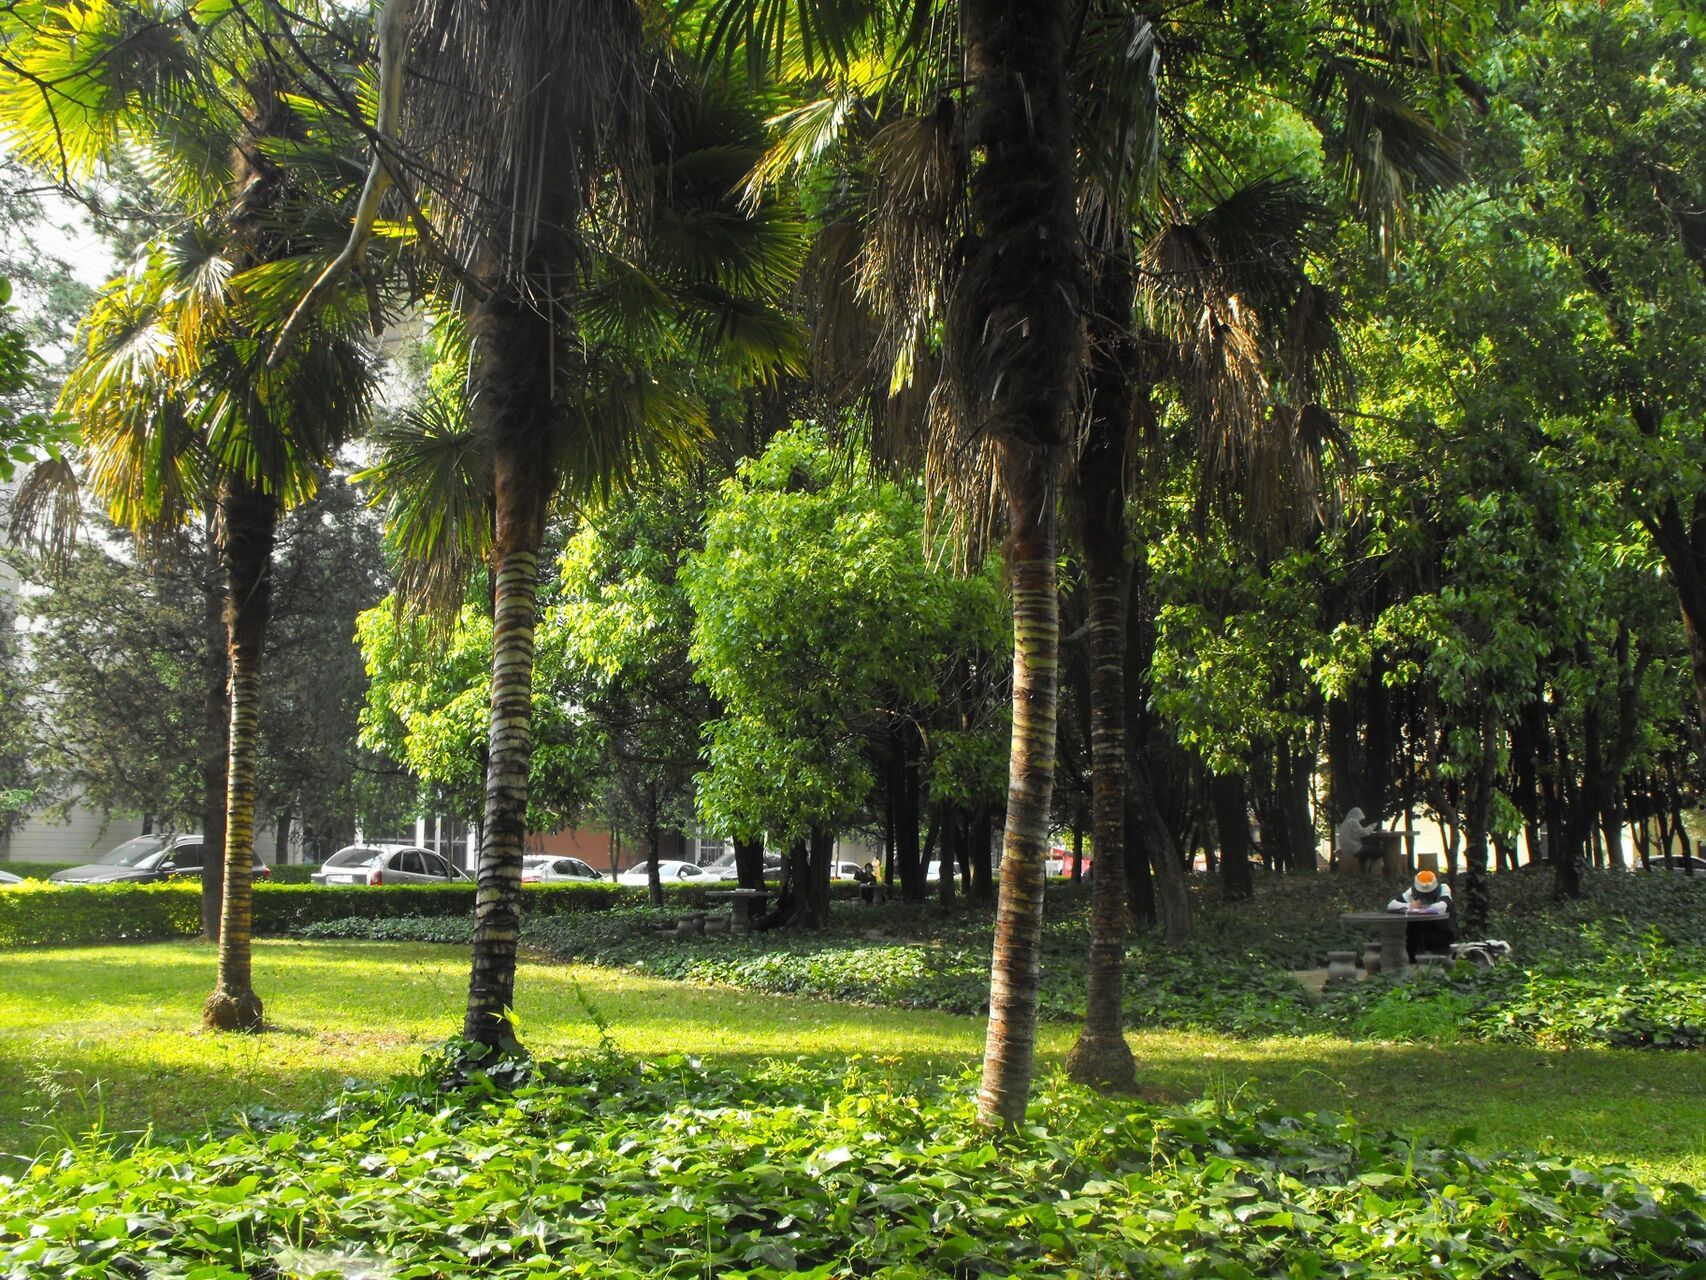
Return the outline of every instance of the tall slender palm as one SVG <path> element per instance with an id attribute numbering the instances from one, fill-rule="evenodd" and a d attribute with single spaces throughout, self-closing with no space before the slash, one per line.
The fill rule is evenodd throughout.
<path id="1" fill-rule="evenodd" d="M 957 425 L 954 434 L 986 462 L 1001 494 L 1014 622 L 1013 730 L 980 1115 L 991 1124 L 1017 1124 L 1028 1102 L 1036 1017 L 1044 873 L 1054 772 L 1058 675 L 1057 498 L 1083 341 L 1085 270 L 1077 217 L 1068 57 L 1070 9 L 1051 0 L 966 0 L 940 7 L 915 0 L 817 0 L 792 6 L 713 0 L 702 8 L 709 53 L 730 58 L 743 46 L 752 66 L 799 64 L 846 72 L 856 51 L 878 50 L 894 58 L 885 91 L 913 106 L 928 100 L 931 112 L 899 124 L 889 143 L 915 138 L 933 153 L 933 140 L 963 128 L 963 151 L 978 163 L 958 166 L 950 190 L 934 186 L 930 164 L 914 171 L 914 187 L 964 218 L 963 260 L 956 272 L 927 267 L 911 279 L 940 306 L 944 407 Z M 901 323 L 897 367 L 926 359 L 928 321 Z M 829 135 L 837 110 L 797 115 L 796 123 Z M 942 228 L 921 228 L 923 236 L 945 241 Z M 904 187 L 909 181 L 896 164 L 889 172 Z"/>
<path id="2" fill-rule="evenodd" d="M 678 163 L 720 116 L 717 103 L 693 91 L 663 54 L 646 50 L 639 10 L 626 0 L 571 5 L 523 0 L 497 7 L 454 0 L 387 6 L 408 31 L 409 69 L 426 87 L 416 94 L 405 75 L 396 111 L 397 133 L 379 159 L 405 188 L 417 185 L 440 240 L 437 262 L 456 291 L 467 354 L 466 437 L 481 451 L 491 496 L 489 531 L 446 521 L 420 551 L 484 550 L 493 572 L 494 649 L 485 809 L 465 1038 L 492 1048 L 510 1040 L 531 739 L 533 645 L 540 552 L 550 505 L 559 492 L 579 496 L 619 484 L 660 453 L 679 449 L 703 433 L 704 415 L 680 371 L 694 357 L 722 368 L 737 386 L 792 361 L 799 342 L 774 309 L 793 259 L 774 257 L 793 232 L 762 210 L 743 217 L 730 198 L 738 173 L 721 172 L 716 146 L 703 145 L 694 164 Z M 398 456 L 377 470 L 394 500 L 426 455 Z M 647 262 L 623 256 L 645 238 Z M 757 158 L 756 122 L 747 147 Z M 661 235 L 635 237 L 647 225 Z"/>
<path id="3" fill-rule="evenodd" d="M 263 650 L 270 609 L 270 560 L 280 511 L 312 493 L 317 472 L 366 414 L 371 383 L 367 350 L 350 336 L 348 308 L 328 310 L 290 360 L 268 370 L 257 334 L 280 275 L 291 276 L 314 212 L 312 140 L 281 69 L 261 55 L 254 37 L 284 34 L 229 6 L 41 3 L 13 7 L 8 14 L 8 72 L 0 90 L 12 138 L 31 162 L 69 183 L 121 153 L 143 166 L 171 229 L 148 244 L 136 267 L 105 289 L 84 326 L 81 359 L 66 384 L 63 403 L 80 424 L 88 483 L 118 521 L 144 539 L 201 511 L 210 512 L 225 589 L 224 615 L 230 682 L 224 869 L 217 979 L 203 1018 L 215 1030 L 257 1030 L 263 1013 L 251 976 L 250 932 L 255 760 Z"/>

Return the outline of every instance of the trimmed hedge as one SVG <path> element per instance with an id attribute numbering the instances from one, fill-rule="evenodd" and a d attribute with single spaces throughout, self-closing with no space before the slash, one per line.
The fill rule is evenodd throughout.
<path id="1" fill-rule="evenodd" d="M 0 892 L 0 947 L 98 945 L 114 942 L 159 940 L 196 935 L 200 929 L 200 886 L 196 881 L 146 885 L 61 885 L 29 880 Z M 255 884 L 252 930 L 259 935 L 287 935 L 315 923 L 351 919 L 466 918 L 472 915 L 475 888 L 470 882 L 450 885 L 327 886 L 270 881 Z M 570 915 L 645 905 L 647 889 L 600 882 L 523 886 L 523 911 L 528 916 Z M 666 903 L 678 910 L 707 907 L 708 885 L 665 885 Z"/>
<path id="2" fill-rule="evenodd" d="M 78 945 L 163 939 L 198 934 L 201 922 L 199 886 L 170 884 L 61 885 L 40 881 L 29 881 L 0 891 L 0 947 Z"/>

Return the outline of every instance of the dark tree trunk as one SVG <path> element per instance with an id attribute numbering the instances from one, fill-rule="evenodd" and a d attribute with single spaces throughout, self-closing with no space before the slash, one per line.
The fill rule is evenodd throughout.
<path id="1" fill-rule="evenodd" d="M 826 928 L 830 922 L 830 875 L 836 837 L 834 832 L 815 827 L 811 833 L 808 875 L 804 897 L 804 909 L 797 921 L 810 928 L 820 930 Z"/>
<path id="2" fill-rule="evenodd" d="M 940 835 L 941 845 L 937 888 L 939 905 L 944 912 L 951 912 L 955 906 L 956 888 L 956 871 L 960 856 L 963 833 L 958 814 L 948 806 L 940 806 L 933 818 L 933 826 Z"/>
<path id="3" fill-rule="evenodd" d="M 1313 755 L 1300 744 L 1284 743 L 1277 748 L 1276 798 L 1280 821 L 1286 833 L 1290 856 L 1290 871 L 1308 874 L 1316 872 L 1318 838 L 1310 806 L 1310 780 L 1314 764 Z"/>
<path id="4" fill-rule="evenodd" d="M 1128 795 L 1140 825 L 1131 834 L 1140 844 L 1154 873 L 1160 919 L 1166 945 L 1177 948 L 1187 945 L 1193 935 L 1187 878 L 1183 858 L 1155 803 L 1147 769 L 1134 769 Z"/>
<path id="5" fill-rule="evenodd" d="M 224 1031 L 258 1031 L 262 1023 L 262 1002 L 253 990 L 251 944 L 255 769 L 259 727 L 262 660 L 271 604 L 270 568 L 278 520 L 277 499 L 230 478 L 220 489 L 221 559 L 226 573 L 231 699 L 223 890 L 216 985 L 203 1008 L 206 1027 Z"/>
<path id="6" fill-rule="evenodd" d="M 1126 909 L 1131 923 L 1139 929 L 1153 927 L 1158 921 L 1155 881 L 1142 832 L 1141 820 L 1128 788 L 1125 804 L 1125 823 L 1126 841 L 1123 860 L 1126 889 Z"/>
<path id="7" fill-rule="evenodd" d="M 1487 937 L 1490 913 L 1487 873 L 1490 817 L 1497 770 L 1496 739 L 1497 725 L 1491 698 L 1483 697 L 1478 737 L 1480 753 L 1474 783 L 1474 793 L 1470 796 L 1466 816 L 1468 833 L 1463 924 L 1472 937 Z"/>
<path id="8" fill-rule="evenodd" d="M 762 839 L 744 839 L 736 838 L 734 842 L 734 855 L 739 887 L 746 889 L 762 889 L 764 885 L 764 843 Z"/>
<path id="9" fill-rule="evenodd" d="M 274 852 L 274 863 L 281 865 L 289 862 L 289 850 L 293 820 L 292 809 L 286 808 L 275 813 Z"/>
<path id="10" fill-rule="evenodd" d="M 1245 775 L 1240 772 L 1214 776 L 1210 784 L 1219 838 L 1222 896 L 1228 901 L 1245 901 L 1253 896 L 1253 884 L 1249 859 L 1249 840 L 1250 832 L 1247 809 Z"/>
<path id="11" fill-rule="evenodd" d="M 994 900 L 994 890 L 992 860 L 993 833 L 991 812 L 988 806 L 980 805 L 975 812 L 972 828 L 971 847 L 971 896 L 977 902 L 988 903 Z"/>
<path id="12" fill-rule="evenodd" d="M 1696 733 L 1706 736 L 1706 519 L 1700 518 L 1703 507 L 1698 501 L 1691 504 L 1693 515 L 1685 515 L 1678 500 L 1672 497 L 1644 522 L 1669 571 L 1668 579 L 1676 594 L 1687 644 L 1696 703 Z M 1706 758 L 1697 758 L 1697 767 L 1706 769 Z M 1697 783 L 1706 791 L 1706 779 L 1696 778 Z"/>
<path id="13" fill-rule="evenodd" d="M 645 830 L 647 842 L 647 882 L 649 903 L 655 908 L 664 907 L 665 901 L 661 882 L 660 861 L 661 830 L 657 818 L 658 807 L 655 790 L 650 790 L 647 797 L 648 805 Z"/>
<path id="14" fill-rule="evenodd" d="M 927 889 L 924 877 L 924 858 L 921 854 L 920 829 L 922 818 L 922 794 L 919 767 L 921 751 L 918 728 L 911 720 L 905 720 L 899 730 L 896 778 L 898 801 L 896 807 L 895 858 L 903 899 L 915 902 L 924 901 Z"/>

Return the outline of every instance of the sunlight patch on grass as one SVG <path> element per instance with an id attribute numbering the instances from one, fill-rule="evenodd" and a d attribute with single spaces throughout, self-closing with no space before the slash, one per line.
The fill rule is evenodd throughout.
<path id="1" fill-rule="evenodd" d="M 375 1080 L 412 1069 L 424 1051 L 459 1029 L 467 975 L 466 950 L 428 944 L 257 942 L 254 973 L 271 1029 L 261 1037 L 215 1036 L 199 1030 L 199 1007 L 212 982 L 213 952 L 198 942 L 8 953 L 0 1019 L 0 1152 L 26 1157 L 98 1123 L 111 1132 L 180 1136 L 228 1124 L 242 1108 L 317 1109 L 349 1080 Z M 1441 1141 L 1469 1129 L 1474 1150 L 1552 1149 L 1633 1166 L 1647 1177 L 1706 1179 L 1706 1097 L 1693 1054 L 1606 1050 L 1553 1051 L 1480 1043 L 1443 1046 L 1357 1042 L 1322 1036 L 1243 1040 L 1209 1034 L 1154 1031 L 1132 1035 L 1145 1096 L 1161 1101 L 1274 1099 L 1289 1111 L 1352 1114 L 1368 1125 L 1420 1133 Z M 735 1063 L 771 1058 L 836 1061 L 859 1055 L 892 1061 L 892 1070 L 914 1076 L 961 1072 L 982 1052 L 982 1018 L 869 1008 L 692 986 L 629 971 L 526 963 L 518 980 L 518 1014 L 527 1043 L 546 1055 L 592 1047 L 600 1040 L 589 1002 L 621 1050 L 644 1056 L 683 1053 Z M 1039 1071 L 1055 1070 L 1076 1032 L 1070 1024 L 1039 1027 Z"/>

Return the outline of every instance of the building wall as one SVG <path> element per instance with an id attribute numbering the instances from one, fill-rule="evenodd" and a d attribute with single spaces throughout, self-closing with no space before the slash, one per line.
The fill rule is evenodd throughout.
<path id="1" fill-rule="evenodd" d="M 607 871 L 611 868 L 612 840 L 609 833 L 587 828 L 573 828 L 551 833 L 533 833 L 528 836 L 526 846 L 527 852 L 577 857 L 599 871 Z"/>
<path id="2" fill-rule="evenodd" d="M 105 818 L 97 811 L 77 805 L 70 811 L 65 821 L 53 821 L 41 813 L 32 813 L 14 833 L 0 840 L 0 861 L 70 863 L 88 862 L 144 832 L 141 818 L 114 816 Z M 276 838 L 273 828 L 257 826 L 254 842 L 256 854 L 264 864 L 276 863 Z"/>
<path id="3" fill-rule="evenodd" d="M 107 819 L 94 810 L 78 807 L 71 810 L 65 822 L 52 822 L 40 813 L 31 814 L 16 831 L 0 843 L 0 857 L 17 862 L 85 862 L 144 832 L 140 818 L 115 817 Z"/>

